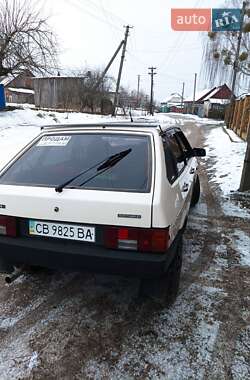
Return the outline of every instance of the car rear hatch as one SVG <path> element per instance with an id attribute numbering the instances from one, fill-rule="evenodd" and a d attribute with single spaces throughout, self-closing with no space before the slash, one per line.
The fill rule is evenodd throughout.
<path id="1" fill-rule="evenodd" d="M 81 133 L 77 132 L 47 133 L 37 140 L 1 173 L 0 180 L 0 214 L 17 218 L 17 235 L 44 238 L 47 233 L 41 233 L 43 224 L 46 232 L 49 227 L 49 237 L 71 239 L 71 235 L 58 236 L 58 229 L 67 227 L 69 233 L 82 227 L 86 228 L 84 232 L 88 231 L 93 232 L 94 239 L 84 240 L 90 243 L 103 243 L 106 233 L 111 242 L 115 227 L 134 227 L 133 234 L 139 229 L 147 229 L 151 227 L 154 174 L 153 138 L 150 133 L 146 134 L 125 131 L 117 133 L 113 131 L 98 131 Z M 126 155 L 109 166 L 110 158 L 124 151 L 130 151 Z M 126 234 L 125 230 L 119 230 L 116 234 Z M 56 191 L 60 185 L 60 191 Z"/>
<path id="2" fill-rule="evenodd" d="M 90 190 L 64 189 L 62 193 L 56 193 L 54 189 L 44 187 L 36 188 L 38 187 L 0 185 L 1 204 L 5 208 L 0 211 L 1 214 L 25 218 L 78 223 L 109 225 L 123 225 L 139 227 L 151 227 L 151 215 L 152 193 L 132 193 Z"/>

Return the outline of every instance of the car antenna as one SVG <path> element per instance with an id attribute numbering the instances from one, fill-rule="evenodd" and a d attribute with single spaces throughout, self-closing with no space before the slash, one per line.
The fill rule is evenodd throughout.
<path id="1" fill-rule="evenodd" d="M 129 111 L 129 115 L 130 117 L 132 123 L 133 121 L 131 110 Z"/>
<path id="2" fill-rule="evenodd" d="M 160 132 L 159 135 L 162 136 L 164 135 L 164 131 L 162 129 L 161 125 L 159 125 Z"/>

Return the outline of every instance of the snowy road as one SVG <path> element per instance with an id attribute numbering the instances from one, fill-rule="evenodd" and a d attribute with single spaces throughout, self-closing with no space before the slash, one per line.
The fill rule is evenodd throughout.
<path id="1" fill-rule="evenodd" d="M 250 375 L 250 306 L 249 288 L 250 282 L 250 261 L 249 202 L 235 195 L 230 196 L 227 192 L 228 188 L 227 177 L 228 165 L 219 163 L 222 159 L 215 139 L 223 139 L 223 157 L 228 157 L 235 148 L 240 156 L 243 145 L 232 146 L 230 140 L 220 127 L 213 124 L 207 126 L 204 121 L 173 115 L 169 122 L 180 125 L 196 146 L 202 144 L 208 148 L 208 158 L 202 159 L 200 173 L 203 194 L 200 204 L 191 212 L 184 240 L 184 261 L 180 293 L 174 306 L 169 311 L 150 301 L 141 305 L 137 299 L 138 281 L 133 279 L 87 274 L 52 272 L 45 271 L 24 275 L 10 286 L 4 285 L 4 277 L 0 275 L 0 376 L 0 380 L 19 379 L 165 379 L 171 380 L 194 379 L 249 379 Z M 22 136 L 16 136 L 21 127 L 12 127 L 11 122 L 7 125 L 10 129 L 4 129 L 0 120 L 0 149 L 16 146 L 37 133 L 37 127 L 22 127 Z M 239 171 L 238 164 L 231 160 L 231 171 Z M 0 159 L 4 160 L 4 155 L 0 152 Z M 233 187 L 238 185 L 234 177 Z M 228 143 L 228 154 L 225 150 Z"/>

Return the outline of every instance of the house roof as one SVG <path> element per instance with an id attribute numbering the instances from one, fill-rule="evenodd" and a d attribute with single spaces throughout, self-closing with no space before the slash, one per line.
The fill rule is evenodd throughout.
<path id="1" fill-rule="evenodd" d="M 32 72 L 26 69 L 26 70 L 15 72 L 8 74 L 4 76 L 0 76 L 0 84 L 2 84 L 6 87 L 7 86 L 15 79 L 20 75 L 25 74 L 27 74 L 27 76 L 33 76 Z"/>
<path id="2" fill-rule="evenodd" d="M 13 74 L 9 74 L 5 76 L 0 76 L 0 84 L 4 85 L 5 86 L 6 86 L 17 77 Z"/>
<path id="3" fill-rule="evenodd" d="M 214 89 L 214 90 L 208 94 L 204 99 L 203 97 L 203 101 L 209 100 L 211 98 L 220 90 L 222 86 L 220 86 L 215 88 Z"/>
<path id="4" fill-rule="evenodd" d="M 54 79 L 58 80 L 65 79 L 84 79 L 87 77 L 83 75 L 81 76 L 64 75 L 55 76 L 55 75 L 53 76 L 37 76 L 32 79 L 35 80 L 43 80 Z"/>
<path id="5" fill-rule="evenodd" d="M 215 87 L 209 89 L 205 89 L 201 91 L 196 92 L 195 98 L 195 102 L 200 102 L 198 101 L 204 100 L 204 97 L 207 97 L 211 92 L 215 90 Z M 188 97 L 185 101 L 186 102 L 192 102 L 193 100 L 193 96 Z"/>
<path id="6" fill-rule="evenodd" d="M 172 104 L 176 103 L 180 103 L 181 101 L 181 95 L 177 93 L 173 93 L 168 97 L 166 98 L 164 102 L 161 102 L 165 104 L 166 103 Z"/>
<path id="7" fill-rule="evenodd" d="M 12 92 L 26 94 L 34 94 L 34 90 L 29 89 L 25 88 L 16 88 L 8 87 L 7 89 Z"/>
<path id="8" fill-rule="evenodd" d="M 197 92 L 195 98 L 195 102 L 200 103 L 208 100 L 215 97 L 219 91 L 223 89 L 227 89 L 230 93 L 230 90 L 226 84 L 223 84 L 223 85 L 209 89 L 202 90 L 201 92 Z M 191 102 L 194 100 L 192 99 L 194 98 L 190 97 L 184 102 Z M 225 97 L 225 99 L 228 99 L 228 97 Z"/>
<path id="9" fill-rule="evenodd" d="M 241 95 L 236 98 L 236 100 L 244 99 L 245 97 L 250 96 L 250 92 L 246 93 L 248 92 L 244 93 L 241 94 Z"/>

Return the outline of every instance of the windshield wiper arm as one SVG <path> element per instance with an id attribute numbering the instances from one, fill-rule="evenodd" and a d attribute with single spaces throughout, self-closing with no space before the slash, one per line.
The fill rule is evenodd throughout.
<path id="1" fill-rule="evenodd" d="M 84 185 L 96 177 L 100 175 L 106 171 L 111 168 L 115 165 L 125 157 L 132 151 L 131 147 L 130 149 L 128 149 L 119 153 L 113 155 L 108 158 L 104 163 L 100 165 L 97 169 L 98 172 L 94 175 L 87 179 L 82 183 L 79 185 L 82 186 Z"/>
<path id="2" fill-rule="evenodd" d="M 127 156 L 132 150 L 131 148 L 126 150 L 125 150 L 111 156 L 98 167 L 97 170 L 98 171 L 102 170 L 106 168 L 110 168 L 117 164 L 120 160 Z"/>
<path id="3" fill-rule="evenodd" d="M 124 151 L 123 151 L 111 156 L 110 156 L 99 162 L 75 176 L 66 181 L 60 185 L 56 186 L 55 191 L 61 193 L 64 187 L 65 187 L 75 180 L 76 179 L 85 174 L 91 170 L 97 167 L 97 169 L 101 175 L 100 169 L 101 170 L 105 168 L 109 168 L 108 169 L 113 166 L 129 153 L 133 149 L 129 149 Z M 79 185 L 82 186 L 82 185 L 83 184 Z M 102 166 L 105 165 L 104 167 Z"/>
<path id="4" fill-rule="evenodd" d="M 105 159 L 101 161 L 89 168 L 81 172 L 77 175 L 71 178 L 60 185 L 56 186 L 55 191 L 61 193 L 64 187 L 65 187 L 76 179 L 85 174 L 99 165 L 108 160 L 107 159 L 106 157 Z"/>

